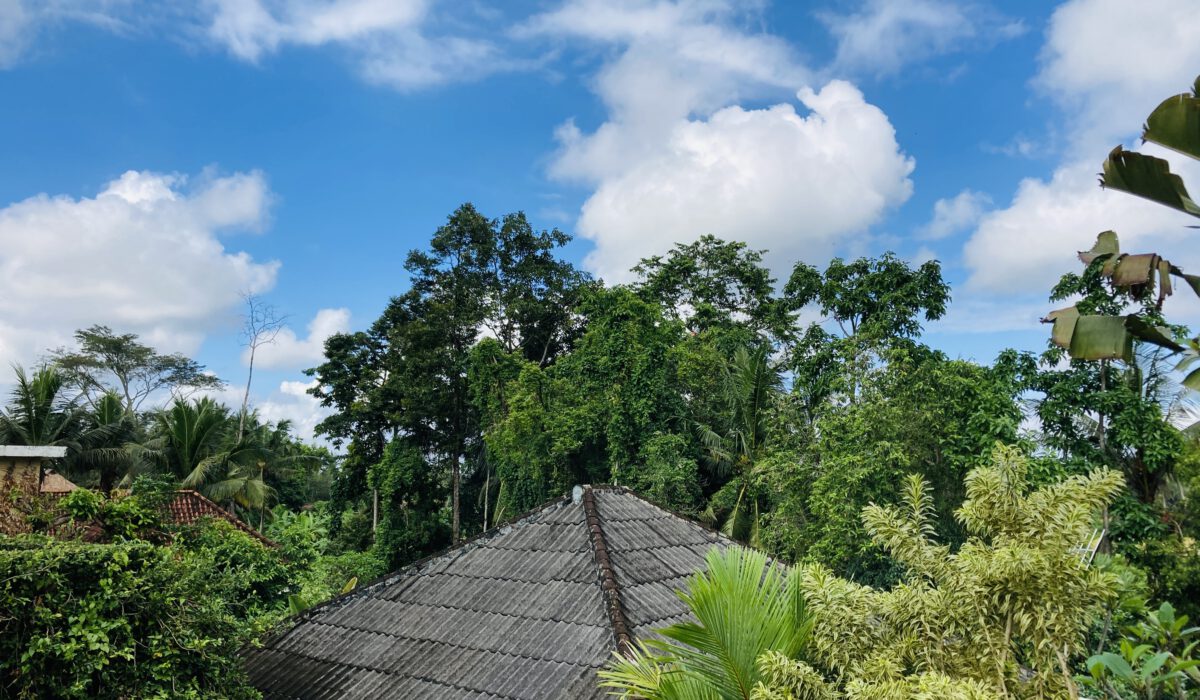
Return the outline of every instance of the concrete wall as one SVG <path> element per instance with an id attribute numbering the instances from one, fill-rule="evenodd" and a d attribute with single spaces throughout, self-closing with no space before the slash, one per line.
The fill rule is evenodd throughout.
<path id="1" fill-rule="evenodd" d="M 25 518 L 35 505 L 39 492 L 42 459 L 25 457 L 0 457 L 0 533 L 12 535 L 31 531 Z"/>

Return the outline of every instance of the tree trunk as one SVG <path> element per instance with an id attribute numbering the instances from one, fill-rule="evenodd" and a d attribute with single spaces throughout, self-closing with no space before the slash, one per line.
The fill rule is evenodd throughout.
<path id="1" fill-rule="evenodd" d="M 243 437 L 247 411 L 249 394 L 251 386 L 256 348 L 251 344 L 251 354 L 249 360 L 249 365 L 248 376 L 244 394 L 237 436 L 237 442 L 240 443 Z"/>
<path id="2" fill-rule="evenodd" d="M 460 532 L 460 457 L 456 454 L 454 458 L 452 477 L 452 543 L 456 544 L 459 540 Z"/>
<path id="3" fill-rule="evenodd" d="M 1098 418 L 1098 440 L 1099 448 L 1103 453 L 1106 448 L 1106 416 L 1104 412 L 1100 410 Z M 1106 379 L 1107 373 L 1107 360 L 1103 359 L 1100 362 L 1100 388 L 1102 393 L 1107 391 L 1107 383 Z"/>
<path id="4" fill-rule="evenodd" d="M 490 480 L 490 468 L 489 466 L 485 479 L 485 486 L 483 494 L 484 507 L 482 528 L 485 532 L 489 526 L 488 522 L 489 506 Z"/>

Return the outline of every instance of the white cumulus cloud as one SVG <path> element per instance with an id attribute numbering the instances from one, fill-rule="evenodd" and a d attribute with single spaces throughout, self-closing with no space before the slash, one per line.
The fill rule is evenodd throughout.
<path id="1" fill-rule="evenodd" d="M 885 113 L 865 101 L 861 93 L 849 83 L 833 81 L 818 92 L 802 89 L 797 97 L 812 112 L 802 117 L 790 103 L 750 111 L 736 105 L 722 109 L 705 119 L 679 121 L 661 146 L 628 163 L 624 170 L 605 177 L 583 207 L 578 232 L 596 244 L 586 264 L 608 279 L 620 280 L 639 259 L 709 233 L 771 250 L 776 260 L 823 259 L 842 237 L 863 231 L 891 207 L 904 201 L 911 195 L 913 162 L 901 152 Z"/>
<path id="2" fill-rule="evenodd" d="M 859 233 L 911 194 L 913 161 L 901 152 L 889 119 L 852 84 L 833 80 L 818 91 L 808 88 L 814 74 L 798 60 L 789 44 L 776 36 L 747 30 L 755 16 L 736 3 L 719 1 L 575 0 L 527 22 L 517 35 L 582 41 L 611 51 L 592 84 L 608 113 L 606 121 L 588 133 L 568 119 L 555 133 L 561 147 L 550 166 L 551 176 L 594 188 L 581 211 L 576 231 L 596 244 L 585 265 L 611 281 L 625 280 L 638 260 L 709 233 L 768 248 L 781 259 L 821 259 L 843 237 Z M 763 109 L 742 106 L 751 99 L 779 102 Z M 808 112 L 801 114 L 789 99 L 795 95 Z"/>
<path id="3" fill-rule="evenodd" d="M 1058 8 L 1051 19 L 1036 86 L 1061 105 L 1067 147 L 1051 177 L 1024 179 L 1009 205 L 985 214 L 964 249 L 964 261 L 970 271 L 968 287 L 978 292 L 1045 295 L 1061 273 L 1078 268 L 1074 251 L 1089 247 L 1099 231 L 1116 230 L 1126 251 L 1155 251 L 1184 264 L 1195 247 L 1183 226 L 1192 223 L 1189 217 L 1120 192 L 1100 190 L 1097 174 L 1107 153 L 1115 144 L 1134 142 L 1147 115 L 1165 97 L 1188 90 L 1200 68 L 1200 17 L 1193 0 L 1148 0 L 1134 4 L 1119 0 L 1071 0 Z M 1172 160 L 1172 168 L 1195 186 L 1200 182 L 1200 168 L 1160 149 L 1139 146 L 1139 150 Z"/>
<path id="4" fill-rule="evenodd" d="M 324 358 L 324 341 L 334 334 L 348 332 L 350 325 L 350 312 L 347 308 L 320 309 L 307 326 L 308 334 L 306 338 L 299 338 L 291 327 L 283 327 L 271 343 L 265 344 L 258 348 L 255 358 L 255 367 L 265 369 L 299 370 L 314 366 Z M 249 362 L 248 348 L 243 354 L 243 363 Z"/>
<path id="5" fill-rule="evenodd" d="M 273 287 L 279 263 L 255 261 L 248 253 L 227 250 L 221 235 L 238 230 L 260 230 L 267 220 L 271 195 L 263 174 L 256 172 L 219 176 L 206 172 L 195 178 L 131 170 L 106 185 L 95 198 L 40 194 L 0 208 L 0 364 L 33 362 L 49 348 L 69 343 L 73 330 L 101 322 L 123 332 L 135 332 L 162 349 L 194 351 L 208 331 L 227 321 L 243 292 L 258 293 Z"/>
<path id="6" fill-rule="evenodd" d="M 296 381 L 281 381 L 277 389 L 255 404 L 255 408 L 262 419 L 274 422 L 286 420 L 292 424 L 293 434 L 306 442 L 314 440 L 315 425 L 333 412 L 329 409 L 321 406 L 318 400 L 306 392 L 317 385 L 317 380 L 308 382 Z"/>

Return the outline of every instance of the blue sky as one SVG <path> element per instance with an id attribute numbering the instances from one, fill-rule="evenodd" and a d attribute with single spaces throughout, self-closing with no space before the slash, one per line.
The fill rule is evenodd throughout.
<path id="1" fill-rule="evenodd" d="M 1160 250 L 1178 262 L 1200 267 L 1200 257 L 1177 216 L 1094 186 L 1100 162 L 1112 145 L 1132 142 L 1145 115 L 1163 96 L 1184 90 L 1200 70 L 1200 15 L 1189 0 L 1071 0 L 1067 2 L 738 2 L 734 0 L 509 2 L 409 0 L 222 0 L 164 5 L 133 0 L 0 0 L 0 361 L 30 364 L 82 326 L 103 322 L 195 356 L 235 386 L 245 378 L 238 331 L 241 291 L 253 291 L 289 317 L 289 330 L 265 354 L 253 395 L 264 414 L 310 426 L 319 413 L 302 392 L 302 369 L 318 361 L 321 339 L 330 332 L 365 327 L 407 282 L 401 263 L 459 203 L 470 201 L 490 216 L 523 209 L 537 225 L 576 234 L 566 257 L 614 282 L 639 258 L 708 232 L 770 250 L 769 263 L 783 277 L 798 258 L 822 268 L 831 257 L 895 252 L 914 261 L 937 257 L 955 291 L 951 314 L 929 329 L 928 340 L 951 354 L 989 362 L 1000 348 L 1041 349 L 1047 289 L 1100 230 L 1116 228 L 1127 246 Z M 1179 314 L 1195 319 L 1197 305 L 1176 299 Z"/>

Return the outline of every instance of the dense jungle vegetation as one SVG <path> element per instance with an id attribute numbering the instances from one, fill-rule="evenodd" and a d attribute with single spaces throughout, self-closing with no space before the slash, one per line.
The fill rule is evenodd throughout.
<path id="1" fill-rule="evenodd" d="M 23 514 L 33 530 L 56 529 L 58 541 L 34 534 L 0 539 L 0 690 L 11 696 L 252 696 L 239 679 L 233 652 L 280 617 L 514 517 L 583 483 L 618 483 L 783 561 L 804 564 L 761 585 L 763 558 L 716 555 L 689 592 L 701 624 L 670 637 L 693 648 L 721 624 L 704 618 L 705 586 L 724 579 L 755 584 L 720 601 L 758 613 L 757 640 L 739 657 L 745 674 L 727 695 L 710 661 L 668 644 L 611 671 L 610 682 L 638 697 L 1050 697 L 1090 692 L 1115 697 L 1182 697 L 1197 685 L 1188 617 L 1200 615 L 1200 429 L 1194 422 L 1196 376 L 1173 371 L 1196 356 L 1196 341 L 1160 311 L 1173 280 L 1200 292 L 1200 281 L 1155 254 L 1123 255 L 1110 231 L 1047 294 L 1076 304 L 1049 314 L 1053 335 L 1043 352 L 1006 350 L 988 364 L 949 356 L 922 341 L 923 327 L 945 315 L 953 297 L 936 260 L 914 265 L 892 254 L 831 262 L 821 269 L 707 235 L 638 264 L 629 284 L 607 285 L 560 257 L 567 234 L 536 229 L 521 212 L 491 219 L 467 203 L 403 262 L 409 282 L 367 330 L 330 337 L 311 392 L 333 412 L 317 428 L 333 449 L 304 445 L 282 424 L 263 422 L 250 410 L 190 396 L 219 382 L 187 357 L 160 355 L 135 337 L 100 326 L 78 331 L 76 347 L 53 352 L 42 367 L 17 371 L 16 387 L 0 421 L 0 443 L 68 447 L 58 470 L 87 487 L 61 503 L 68 516 L 32 510 Z M 197 488 L 282 545 L 278 553 L 220 523 L 180 529 L 159 523 L 156 500 L 175 487 Z M 1163 185 L 1148 156 L 1116 149 L 1105 167 L 1105 183 L 1198 215 Z M 1171 146 L 1200 158 L 1193 110 L 1190 137 Z M 99 522 L 100 542 L 62 538 Z M 1098 529 L 1107 533 L 1093 562 L 1088 550 Z"/>

